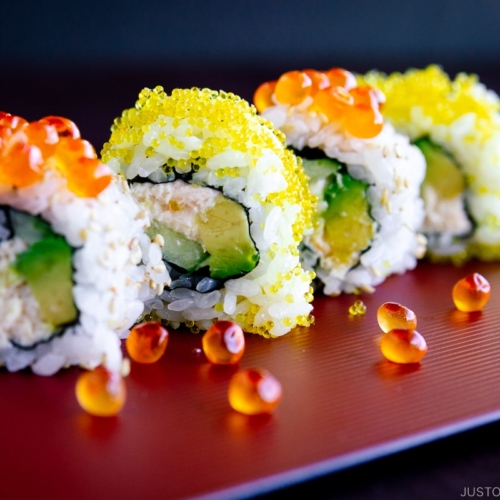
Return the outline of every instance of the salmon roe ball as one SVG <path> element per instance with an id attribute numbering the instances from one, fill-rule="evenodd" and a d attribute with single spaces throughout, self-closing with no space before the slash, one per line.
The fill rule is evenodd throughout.
<path id="1" fill-rule="evenodd" d="M 268 414 L 273 412 L 281 400 L 282 394 L 282 388 L 280 383 L 275 377 L 265 370 L 257 369 L 247 369 L 237 372 L 231 379 L 229 385 L 228 394 L 229 404 L 234 410 L 247 415 Z"/>
<path id="2" fill-rule="evenodd" d="M 415 330 L 417 326 L 417 319 L 414 312 L 401 304 L 391 302 L 387 302 L 380 306 L 377 311 L 377 320 L 381 329 L 386 333 L 394 329 L 400 329 Z"/>
<path id="3" fill-rule="evenodd" d="M 29 186 L 43 179 L 43 158 L 39 148 L 31 146 L 24 142 L 17 142 L 8 147 L 8 154 L 2 156 L 1 160 L 2 166 L 0 173 L 0 183 L 7 185 L 13 185 L 14 187 L 21 188 Z"/>
<path id="4" fill-rule="evenodd" d="M 61 137 L 69 137 L 73 139 L 77 139 L 80 138 L 80 132 L 78 128 L 75 123 L 68 119 L 63 117 L 55 116 L 48 116 L 43 118 L 38 122 L 48 125 L 53 126 L 57 133 Z"/>
<path id="5" fill-rule="evenodd" d="M 341 68 L 333 68 L 325 73 L 332 87 L 340 86 L 347 90 L 354 88 L 357 84 L 355 76 L 350 72 Z"/>
<path id="6" fill-rule="evenodd" d="M 209 328 L 202 338 L 202 345 L 204 353 L 210 362 L 217 365 L 230 365 L 238 363 L 243 355 L 245 348 L 245 341 L 243 331 L 239 325 L 230 321 L 217 321 Z"/>
<path id="7" fill-rule="evenodd" d="M 44 159 L 50 158 L 54 153 L 56 142 L 57 144 L 59 138 L 55 128 L 39 121 L 37 122 L 32 122 L 23 129 L 21 133 L 25 135 L 29 144 L 37 147 L 40 151 Z"/>
<path id="8" fill-rule="evenodd" d="M 274 105 L 274 102 L 272 100 L 272 95 L 274 92 L 276 85 L 277 81 L 272 81 L 263 83 L 259 86 L 254 94 L 253 99 L 254 104 L 257 109 L 260 114 L 269 107 Z"/>
<path id="9" fill-rule="evenodd" d="M 383 118 L 378 108 L 365 104 L 357 104 L 346 109 L 343 123 L 345 131 L 355 137 L 366 139 L 375 137 L 380 133 L 383 127 Z"/>
<path id="10" fill-rule="evenodd" d="M 452 295 L 455 306 L 461 311 L 466 312 L 473 312 L 482 310 L 490 298 L 491 290 L 489 282 L 481 274 L 473 273 L 458 281 L 453 288 Z"/>
<path id="11" fill-rule="evenodd" d="M 319 90 L 327 89 L 331 85 L 329 80 L 326 74 L 322 72 L 310 69 L 302 71 L 311 79 L 312 86 L 311 87 L 311 91 L 310 95 L 314 96 Z"/>
<path id="12" fill-rule="evenodd" d="M 403 364 L 418 363 L 424 357 L 427 352 L 427 345 L 423 336 L 415 330 L 399 329 L 393 329 L 383 335 L 380 346 L 383 355 L 389 360 L 396 363 Z"/>
<path id="13" fill-rule="evenodd" d="M 4 112 L 0 112 L 0 127 L 6 127 L 11 129 L 16 130 L 22 127 L 28 123 L 27 121 L 20 117 L 9 113 Z"/>
<path id="14" fill-rule="evenodd" d="M 283 74 L 276 83 L 275 91 L 274 91 L 277 101 L 283 104 L 297 105 L 304 101 L 304 99 L 310 95 L 312 90 L 312 82 L 309 76 L 302 72 L 298 71 L 292 71 Z"/>
<path id="15" fill-rule="evenodd" d="M 79 376 L 76 385 L 76 397 L 81 407 L 87 412 L 96 416 L 114 416 L 121 410 L 124 405 L 126 398 L 126 388 L 125 383 L 120 375 L 109 371 L 105 368 L 101 366 L 93 370 L 86 372 Z"/>
<path id="16" fill-rule="evenodd" d="M 133 327 L 126 341 L 126 346 L 129 356 L 135 361 L 141 363 L 153 363 L 159 360 L 163 355 L 166 349 L 168 342 L 168 332 L 160 323 L 152 321 L 139 324 Z"/>
<path id="17" fill-rule="evenodd" d="M 345 115 L 347 109 L 353 105 L 353 97 L 342 87 L 338 86 L 336 87 L 332 87 L 319 91 L 314 98 L 314 106 L 316 110 L 322 113 L 331 121 L 341 121 Z"/>
<path id="18" fill-rule="evenodd" d="M 109 185 L 112 179 L 112 174 L 107 166 L 97 159 L 82 157 L 72 164 L 67 166 L 66 172 L 68 189 L 80 197 L 95 197 Z"/>

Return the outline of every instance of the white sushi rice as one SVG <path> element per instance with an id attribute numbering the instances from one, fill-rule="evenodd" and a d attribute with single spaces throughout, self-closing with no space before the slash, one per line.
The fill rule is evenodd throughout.
<path id="1" fill-rule="evenodd" d="M 352 293 L 362 291 L 370 292 L 391 274 L 401 274 L 415 267 L 417 260 L 425 254 L 426 238 L 418 232 L 424 218 L 423 202 L 418 193 L 425 174 L 425 160 L 418 148 L 410 144 L 407 137 L 395 131 L 391 125 L 386 123 L 378 135 L 370 139 L 361 139 L 346 135 L 335 122 L 328 124 L 321 114 L 306 109 L 311 104 L 309 96 L 298 106 L 283 105 L 277 102 L 263 112 L 264 116 L 286 134 L 288 144 L 299 150 L 305 147 L 322 149 L 327 156 L 345 164 L 349 175 L 368 184 L 368 199 L 371 209 L 371 216 L 377 224 L 378 229 L 368 249 L 361 255 L 358 263 L 354 267 L 341 266 L 329 267 L 321 256 L 321 252 L 312 242 L 310 234 L 305 236 L 301 257 L 306 266 L 315 270 L 319 279 L 324 283 L 324 294 L 336 295 L 342 292 Z M 321 180 L 311 184 L 311 190 L 321 198 L 324 185 Z M 326 207 L 318 206 L 318 213 Z"/>
<path id="2" fill-rule="evenodd" d="M 398 131 L 408 134 L 412 140 L 426 137 L 452 155 L 464 177 L 465 191 L 456 197 L 453 208 L 444 203 L 436 203 L 435 196 L 423 193 L 427 215 L 423 230 L 429 233 L 429 249 L 433 256 L 456 257 L 459 263 L 468 256 L 475 256 L 485 260 L 498 260 L 500 256 L 500 151 L 500 98 L 496 93 L 488 89 L 473 75 L 459 74 L 453 80 L 438 66 L 432 65 L 424 69 L 413 69 L 401 74 L 387 75 L 374 71 L 362 77 L 365 82 L 379 88 L 386 93 L 388 100 L 384 115 Z"/>
<path id="3" fill-rule="evenodd" d="M 95 198 L 80 198 L 68 190 L 64 179 L 47 170 L 43 181 L 26 188 L 3 191 L 0 195 L 0 204 L 37 216 L 49 223 L 53 231 L 63 236 L 73 249 L 73 299 L 79 314 L 77 323 L 65 330 L 63 334 L 48 339 L 50 332 L 44 330 L 40 320 L 36 302 L 30 293 L 29 287 L 18 278 L 13 287 L 4 282 L 0 283 L 0 297 L 11 296 L 8 301 L 2 300 L 0 331 L 0 363 L 12 372 L 30 366 L 36 374 L 51 375 L 63 367 L 71 365 L 93 368 L 102 363 L 110 370 L 119 371 L 122 360 L 120 337 L 126 336 L 130 328 L 143 311 L 141 296 L 149 297 L 150 281 L 154 276 L 156 289 L 169 281 L 168 273 L 151 273 L 151 263 L 142 256 L 139 241 L 149 221 L 145 212 L 141 210 L 117 179 Z M 15 255 L 23 250 L 23 244 L 15 239 L 0 242 L 0 267 L 9 266 Z M 18 348 L 9 343 L 13 337 L 24 346 L 35 340 L 39 341 L 34 348 Z M 21 314 L 19 308 L 27 309 L 26 314 Z M 6 221 L 1 221 L 0 232 Z M 14 321 L 6 321 L 10 316 Z"/>
<path id="4" fill-rule="evenodd" d="M 301 269 L 293 227 L 300 214 L 304 217 L 304 207 L 296 203 L 289 203 L 285 193 L 288 186 L 283 160 L 271 149 L 263 149 L 257 154 L 249 152 L 255 143 L 250 142 L 264 131 L 277 148 L 283 148 L 283 144 L 273 133 L 269 125 L 264 126 L 248 107 L 248 121 L 255 129 L 255 137 L 246 136 L 248 151 L 244 153 L 229 146 L 223 151 L 208 158 L 205 167 L 193 172 L 189 183 L 202 187 L 197 189 L 203 198 L 211 199 L 214 187 L 247 209 L 250 234 L 260 255 L 260 260 L 254 269 L 242 277 L 226 281 L 222 288 L 210 291 L 208 285 L 209 277 L 203 280 L 192 290 L 175 281 L 161 296 L 162 304 L 154 296 L 147 302 L 145 311 L 152 311 L 174 328 L 184 323 L 194 331 L 205 330 L 217 320 L 234 320 L 246 330 L 268 336 L 281 336 L 298 324 L 309 325 L 312 306 L 305 298 L 310 292 L 312 274 Z M 214 129 L 209 116 L 194 121 L 190 118 L 179 119 L 160 114 L 147 127 L 138 144 L 116 142 L 113 135 L 102 156 L 110 167 L 128 179 L 140 177 L 159 182 L 167 180 L 162 168 L 169 161 L 183 161 L 183 166 L 175 165 L 175 171 L 179 174 L 189 172 L 194 168 L 189 159 L 215 138 L 230 138 L 231 124 L 223 123 Z M 268 196 L 282 193 L 285 200 L 280 206 L 268 201 Z M 132 192 L 141 192 L 140 199 L 147 184 L 142 184 Z M 237 175 L 225 175 L 228 169 L 237 170 Z M 140 242 L 146 252 L 149 242 Z M 173 186 L 165 189 L 170 197 Z M 183 91 L 203 94 L 204 91 Z M 181 231 L 186 234 L 188 228 Z"/>

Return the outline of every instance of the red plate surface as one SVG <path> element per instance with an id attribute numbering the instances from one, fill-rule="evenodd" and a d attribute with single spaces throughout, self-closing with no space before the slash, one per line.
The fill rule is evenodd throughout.
<path id="1" fill-rule="evenodd" d="M 235 412 L 228 407 L 226 392 L 233 368 L 215 368 L 191 352 L 201 346 L 201 336 L 183 332 L 172 332 L 165 357 L 154 365 L 132 364 L 131 375 L 127 378 L 128 402 L 118 418 L 89 417 L 79 407 L 74 396 L 74 385 L 80 370 L 72 368 L 48 379 L 27 373 L 0 373 L 1 497 L 10 499 L 36 497 L 84 499 L 93 498 L 237 498 L 259 493 L 368 460 L 500 418 L 500 308 L 500 265 L 471 263 L 462 268 L 422 263 L 414 272 L 388 279 L 374 295 L 361 297 L 368 309 L 365 317 L 349 318 L 348 308 L 358 297 L 315 298 L 316 325 L 308 329 L 298 329 L 275 341 L 247 335 L 247 349 L 239 367 L 261 367 L 269 370 L 283 383 L 284 399 L 271 417 L 248 417 Z M 398 366 L 382 359 L 377 343 L 380 333 L 376 320 L 376 309 L 385 301 L 399 301 L 417 312 L 419 330 L 426 338 L 430 351 L 419 366 Z M 486 276 L 492 286 L 492 298 L 482 313 L 465 314 L 454 309 L 450 292 L 457 279 L 476 270 Z"/>

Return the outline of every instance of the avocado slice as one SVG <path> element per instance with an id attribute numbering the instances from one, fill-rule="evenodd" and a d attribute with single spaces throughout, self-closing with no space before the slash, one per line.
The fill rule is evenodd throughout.
<path id="1" fill-rule="evenodd" d="M 77 317 L 78 313 L 73 301 L 72 286 L 72 249 L 63 237 L 54 235 L 42 239 L 30 245 L 27 250 L 17 255 L 16 259 L 13 265 L 14 270 L 25 279 L 39 305 L 42 320 L 52 326 L 55 330 L 64 325 L 73 322 Z"/>
<path id="2" fill-rule="evenodd" d="M 215 205 L 206 211 L 203 215 L 199 215 L 197 222 L 201 240 L 209 255 L 207 263 L 210 269 L 210 277 L 217 279 L 224 279 L 234 276 L 238 276 L 249 272 L 254 269 L 259 260 L 259 254 L 250 235 L 248 217 L 244 208 L 238 203 L 224 196 L 215 199 Z"/>
<path id="3" fill-rule="evenodd" d="M 360 253 L 369 247 L 376 231 L 376 224 L 370 215 L 370 208 L 367 197 L 367 191 L 368 185 L 364 182 L 354 179 L 347 174 L 338 174 L 330 179 L 324 194 L 328 207 L 322 214 L 325 221 L 324 232 L 324 238 L 331 248 L 331 256 L 336 263 L 350 267 L 358 263 Z"/>
<path id="4" fill-rule="evenodd" d="M 309 177 L 311 185 L 324 179 L 325 183 L 322 194 L 327 207 L 319 216 L 325 221 L 321 231 L 312 235 L 311 240 L 312 245 L 321 249 L 324 254 L 323 265 L 332 268 L 336 266 L 345 266 L 349 268 L 357 264 L 360 254 L 369 247 L 376 231 L 376 224 L 370 214 L 370 208 L 367 197 L 368 183 L 355 179 L 346 173 L 346 168 L 342 163 L 327 157 L 317 158 L 317 152 L 315 152 L 314 159 L 303 159 L 304 170 Z"/>
<path id="5" fill-rule="evenodd" d="M 154 238 L 159 233 L 163 238 L 165 243 L 162 249 L 163 259 L 168 262 L 176 265 L 184 269 L 189 272 L 199 269 L 208 257 L 201 244 L 188 238 L 184 235 L 171 229 L 161 222 L 153 219 L 151 225 L 146 232 L 149 237 Z"/>
<path id="6" fill-rule="evenodd" d="M 458 165 L 448 153 L 442 148 L 426 138 L 417 140 L 414 144 L 422 151 L 426 161 L 427 167 L 425 179 L 422 185 L 422 192 L 428 186 L 432 188 L 442 199 L 452 199 L 462 194 L 466 188 L 464 176 L 461 172 Z"/>

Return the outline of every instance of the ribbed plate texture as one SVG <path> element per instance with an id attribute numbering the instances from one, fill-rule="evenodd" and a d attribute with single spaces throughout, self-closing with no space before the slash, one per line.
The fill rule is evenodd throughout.
<path id="1" fill-rule="evenodd" d="M 247 349 L 239 367 L 259 367 L 268 369 L 283 383 L 284 397 L 279 407 L 271 417 L 247 417 L 231 410 L 227 401 L 227 384 L 236 368 L 216 368 L 192 351 L 201 346 L 201 335 L 172 331 L 166 356 L 155 365 L 132 364 L 131 375 L 127 378 L 128 402 L 119 417 L 106 419 L 88 416 L 78 407 L 73 388 L 80 371 L 72 368 L 48 379 L 25 373 L 0 372 L 0 487 L 2 498 L 71 498 L 174 499 L 198 497 L 229 498 L 245 497 L 368 460 L 500 417 L 500 265 L 470 263 L 460 268 L 422 263 L 415 271 L 388 279 L 373 295 L 315 298 L 316 325 L 308 329 L 298 329 L 280 339 L 270 340 L 247 335 Z M 377 308 L 386 301 L 399 302 L 416 311 L 419 331 L 430 346 L 427 356 L 416 366 L 399 366 L 384 360 L 377 345 L 381 334 L 376 319 Z M 492 283 L 492 298 L 482 313 L 466 314 L 455 310 L 450 295 L 455 282 L 470 272 L 480 272 Z M 364 317 L 349 318 L 348 307 L 359 297 L 368 306 Z"/>

